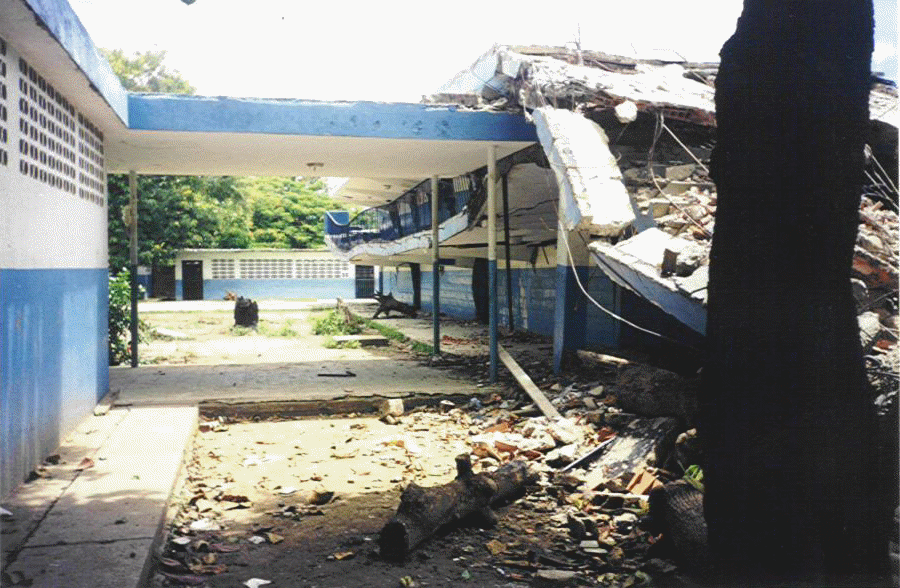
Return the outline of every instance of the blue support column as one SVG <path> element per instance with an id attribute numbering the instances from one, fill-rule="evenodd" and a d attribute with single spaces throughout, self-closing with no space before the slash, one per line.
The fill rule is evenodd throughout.
<path id="1" fill-rule="evenodd" d="M 554 373 L 560 373 L 564 351 L 578 350 L 584 343 L 585 337 L 585 328 L 587 319 L 586 304 L 587 300 L 578 286 L 575 277 L 575 271 L 583 284 L 587 284 L 588 268 L 583 266 L 573 268 L 567 265 L 558 265 L 556 275 L 556 303 L 554 316 L 553 363 Z"/>
<path id="2" fill-rule="evenodd" d="M 575 271 L 583 285 L 587 286 L 589 256 L 585 240 L 576 232 L 568 232 L 561 222 L 558 229 L 557 244 L 556 302 L 554 317 L 553 360 L 554 373 L 560 373 L 564 351 L 578 350 L 584 343 L 587 318 L 586 306 L 587 300 L 577 282 Z"/>

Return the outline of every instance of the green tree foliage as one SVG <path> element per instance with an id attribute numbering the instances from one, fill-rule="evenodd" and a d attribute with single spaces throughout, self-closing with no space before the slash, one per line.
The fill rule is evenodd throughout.
<path id="1" fill-rule="evenodd" d="M 324 184 L 317 180 L 299 180 L 290 178 L 149 176 L 138 176 L 138 197 L 139 263 L 157 268 L 171 265 L 178 250 L 192 248 L 307 248 L 324 246 L 323 233 L 324 212 L 339 206 L 327 196 Z M 121 50 L 102 50 L 124 86 L 131 91 L 194 93 L 194 88 L 177 72 L 164 66 L 165 51 L 139 52 L 127 57 Z M 109 203 L 109 260 L 114 273 L 129 264 L 129 239 L 121 214 L 129 201 L 128 176 L 110 174 L 108 183 Z"/>
<path id="2" fill-rule="evenodd" d="M 140 242 L 139 262 L 155 267 L 172 265 L 177 250 L 191 248 L 245 248 L 251 245 L 249 213 L 241 196 L 234 188 L 235 180 L 229 177 L 215 178 L 176 176 L 138 176 L 139 205 L 138 210 L 138 231 Z M 129 264 L 129 244 L 127 231 L 122 218 L 122 211 L 129 201 L 128 177 L 123 175 L 111 175 L 109 179 L 109 255 L 111 268 L 119 268 Z"/>
<path id="3" fill-rule="evenodd" d="M 338 206 L 327 194 L 323 183 L 318 180 L 300 180 L 288 178 L 273 178 L 242 178 L 238 180 L 238 189 L 244 193 L 250 205 L 254 247 L 293 248 L 315 248 L 324 246 L 323 224 L 325 212 Z"/>
<path id="4" fill-rule="evenodd" d="M 165 50 L 155 51 L 136 52 L 128 57 L 121 49 L 100 49 L 126 90 L 137 92 L 147 92 L 181 94 L 194 94 L 196 90 L 177 70 L 170 70 L 163 63 L 167 54 Z"/>

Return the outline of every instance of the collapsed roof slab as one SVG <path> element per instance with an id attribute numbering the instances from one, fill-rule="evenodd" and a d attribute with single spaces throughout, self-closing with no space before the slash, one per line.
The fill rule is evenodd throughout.
<path id="1" fill-rule="evenodd" d="M 611 152 L 605 132 L 595 123 L 575 112 L 542 106 L 533 112 L 533 118 L 539 139 L 556 178 L 559 187 L 560 219 L 568 230 L 584 230 L 594 235 L 612 237 L 618 236 L 635 221 L 634 209 L 629 195 L 622 181 L 622 175 L 615 158 Z"/>
<path id="2" fill-rule="evenodd" d="M 592 242 L 588 246 L 594 260 L 606 275 L 619 285 L 635 292 L 701 335 L 705 334 L 707 317 L 705 284 L 706 272 L 698 270 L 692 278 L 669 278 L 660 276 L 660 268 L 666 248 L 680 250 L 687 242 L 655 228 L 649 228 L 631 238 L 616 245 L 601 241 Z"/>

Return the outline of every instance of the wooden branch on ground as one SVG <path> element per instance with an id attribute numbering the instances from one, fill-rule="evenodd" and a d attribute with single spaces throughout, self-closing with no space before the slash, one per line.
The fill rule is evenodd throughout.
<path id="1" fill-rule="evenodd" d="M 463 454 L 456 457 L 457 475 L 454 480 L 444 485 L 425 488 L 412 483 L 402 492 L 400 505 L 395 515 L 382 529 L 379 538 L 380 553 L 383 558 L 393 560 L 403 560 L 418 546 L 442 528 L 466 519 L 487 527 L 495 525 L 497 518 L 490 506 L 510 500 L 522 492 L 536 479 L 525 461 L 510 462 L 489 473 L 473 474 L 469 454 Z"/>
<path id="2" fill-rule="evenodd" d="M 560 414 L 543 393 L 534 383 L 531 379 L 502 346 L 498 346 L 499 357 L 503 363 L 512 374 L 519 384 L 546 417 L 550 418 L 561 418 Z"/>

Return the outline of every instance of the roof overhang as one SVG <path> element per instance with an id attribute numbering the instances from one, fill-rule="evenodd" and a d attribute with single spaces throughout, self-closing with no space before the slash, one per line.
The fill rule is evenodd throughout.
<path id="1" fill-rule="evenodd" d="M 296 175 L 367 178 L 342 190 L 342 197 L 360 205 L 382 204 L 429 176 L 455 176 L 486 165 L 488 145 L 497 145 L 497 157 L 507 156 L 537 141 L 534 127 L 521 115 L 414 103 L 341 102 L 137 94 L 129 95 L 129 130 L 107 145 L 107 164 L 110 172 L 134 171 L 146 174 L 214 175 L 233 174 L 268 176 Z"/>

